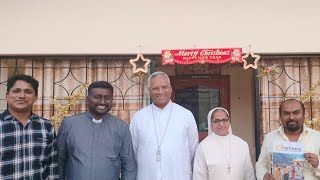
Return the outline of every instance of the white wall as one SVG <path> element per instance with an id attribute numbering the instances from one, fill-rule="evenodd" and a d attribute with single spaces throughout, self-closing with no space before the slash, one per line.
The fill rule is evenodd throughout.
<path id="1" fill-rule="evenodd" d="M 98 0 L 30 0 L 26 1 L 16 0 L 0 0 L 0 55 L 13 54 L 134 54 L 141 50 L 138 45 L 142 45 L 142 53 L 160 53 L 162 49 L 201 48 L 243 47 L 246 52 L 250 43 L 254 52 L 273 53 L 320 52 L 320 26 L 319 22 L 320 12 L 320 0 L 303 1 L 299 0 L 284 0 L 280 1 L 272 0 L 261 1 L 257 0 L 131 0 L 124 1 Z"/>

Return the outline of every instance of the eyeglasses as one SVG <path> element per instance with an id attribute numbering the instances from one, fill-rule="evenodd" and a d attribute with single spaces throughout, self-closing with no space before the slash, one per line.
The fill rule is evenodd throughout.
<path id="1" fill-rule="evenodd" d="M 230 121 L 230 119 L 226 118 L 224 119 L 217 119 L 211 120 L 211 123 L 215 125 L 220 125 L 222 122 L 222 125 L 228 124 Z"/>

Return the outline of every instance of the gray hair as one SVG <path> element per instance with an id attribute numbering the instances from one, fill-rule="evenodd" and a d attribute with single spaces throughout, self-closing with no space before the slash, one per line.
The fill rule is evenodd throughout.
<path id="1" fill-rule="evenodd" d="M 150 88 L 150 83 L 151 79 L 152 79 L 159 76 L 165 76 L 167 80 L 169 83 L 170 85 L 170 79 L 167 74 L 161 71 L 159 71 L 152 73 L 148 78 L 148 88 Z"/>

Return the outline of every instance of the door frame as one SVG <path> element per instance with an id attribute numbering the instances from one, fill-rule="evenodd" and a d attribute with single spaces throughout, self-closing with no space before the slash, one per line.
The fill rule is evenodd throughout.
<path id="1" fill-rule="evenodd" d="M 171 99 L 174 103 L 175 101 L 176 96 L 175 94 L 176 90 L 187 88 L 193 86 L 204 86 L 216 89 L 220 89 L 220 96 L 221 104 L 220 106 L 228 110 L 230 115 L 230 76 L 228 75 L 223 75 L 219 76 L 201 76 L 199 77 L 206 77 L 204 78 L 198 78 L 199 76 L 196 76 L 197 78 L 189 77 L 185 77 L 171 76 L 169 77 L 171 82 L 172 92 Z M 200 141 L 209 135 L 207 132 L 199 132 L 199 139 Z"/>

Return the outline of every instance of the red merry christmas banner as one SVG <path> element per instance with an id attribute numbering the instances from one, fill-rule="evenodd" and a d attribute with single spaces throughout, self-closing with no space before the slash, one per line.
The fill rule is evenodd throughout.
<path id="1" fill-rule="evenodd" d="M 238 62 L 241 63 L 242 61 L 242 48 L 215 48 L 213 49 L 191 49 L 169 50 L 162 50 L 162 63 L 163 65 L 170 64 L 193 64 L 198 63 L 202 64 L 207 63 L 212 63 L 217 64 L 229 62 L 232 63 Z"/>

